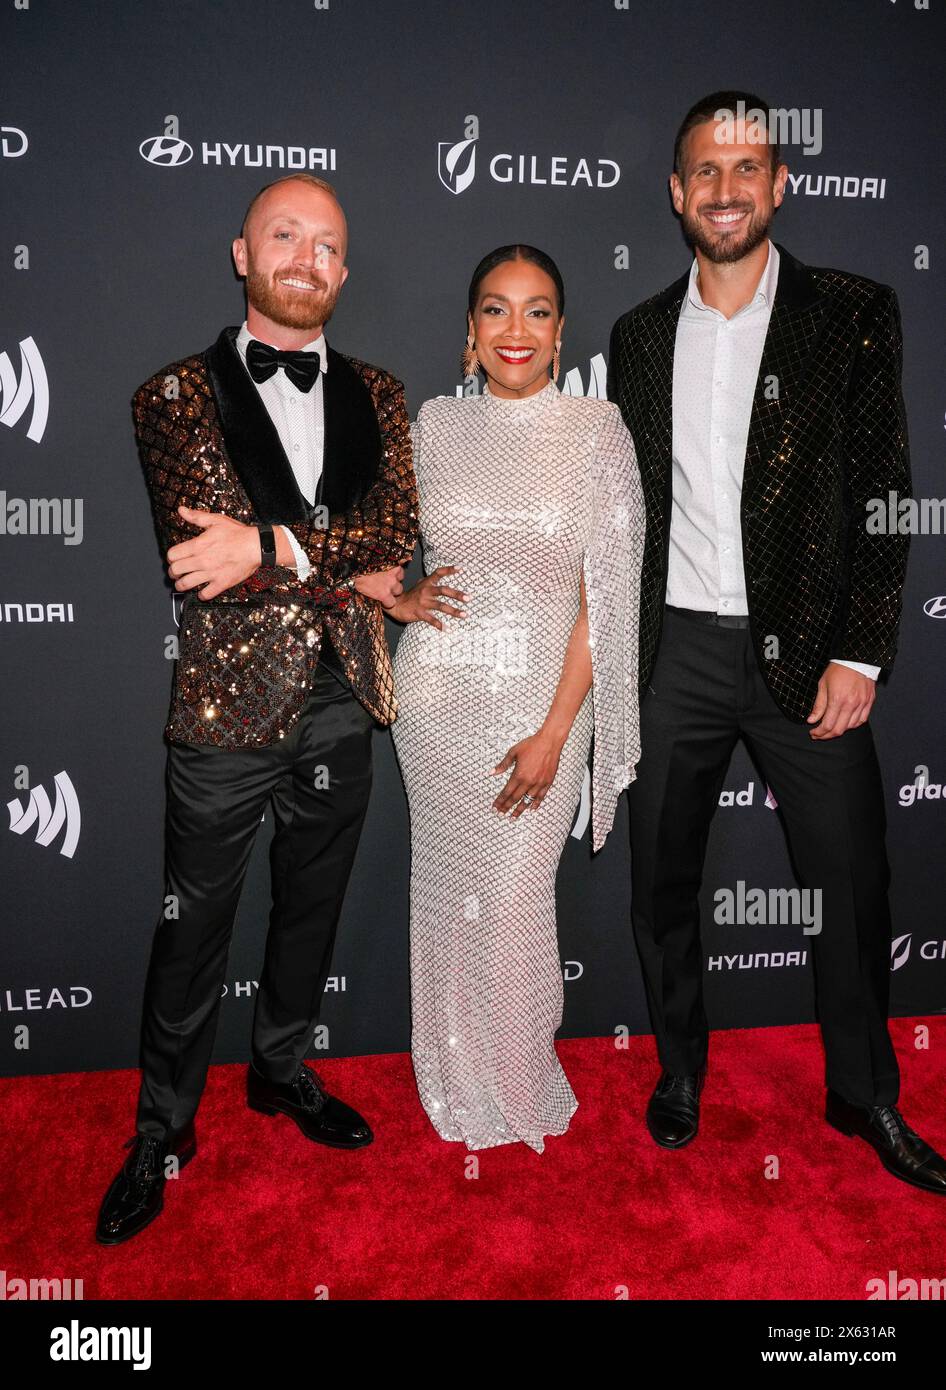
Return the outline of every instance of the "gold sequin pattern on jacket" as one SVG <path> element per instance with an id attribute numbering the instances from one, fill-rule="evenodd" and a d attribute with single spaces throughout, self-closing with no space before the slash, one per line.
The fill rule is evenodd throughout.
<path id="1" fill-rule="evenodd" d="M 381 725 L 391 724 L 398 711 L 381 607 L 340 582 L 350 574 L 375 572 L 410 561 L 417 537 L 417 501 L 409 424 L 402 383 L 377 367 L 346 357 L 368 390 L 377 416 L 383 449 L 379 474 L 358 506 L 329 517 L 328 527 L 302 521 L 289 526 L 314 567 L 305 582 L 288 566 L 262 566 L 247 580 L 208 602 L 189 593 L 181 614 L 179 647 L 166 736 L 175 741 L 238 748 L 268 745 L 285 736 L 298 721 L 318 664 L 324 624 L 328 629 L 356 697 Z M 204 353 L 173 363 L 138 387 L 132 403 L 136 437 L 162 553 L 199 533 L 177 514 L 179 504 L 223 514 L 249 525 L 259 520 L 228 456 Z"/>
<path id="2" fill-rule="evenodd" d="M 787 717 L 801 723 L 811 710 L 823 670 L 832 658 L 890 667 L 895 653 L 910 537 L 899 534 L 871 535 L 866 525 L 868 502 L 891 491 L 907 498 L 911 484 L 907 428 L 901 388 L 902 334 L 897 297 L 891 288 L 843 271 L 805 266 L 779 245 L 779 280 L 756 386 L 748 435 L 741 503 L 744 563 L 754 648 L 769 691 Z M 620 318 L 611 333 L 607 396 L 618 403 L 635 443 L 646 502 L 647 526 L 641 590 L 640 680 L 645 687 L 657 657 L 666 593 L 671 501 L 673 357 L 678 318 L 689 274 Z"/>

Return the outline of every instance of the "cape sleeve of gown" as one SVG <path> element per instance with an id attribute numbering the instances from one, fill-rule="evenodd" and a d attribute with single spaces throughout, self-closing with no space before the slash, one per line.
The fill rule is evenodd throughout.
<path id="1" fill-rule="evenodd" d="M 593 678 L 592 682 L 594 725 L 591 826 L 593 850 L 598 851 L 612 826 L 619 795 L 635 779 L 640 750 L 638 663 L 640 581 L 645 529 L 644 501 L 634 445 L 617 405 L 606 401 L 592 459 L 593 509 L 592 527 L 583 560 Z"/>

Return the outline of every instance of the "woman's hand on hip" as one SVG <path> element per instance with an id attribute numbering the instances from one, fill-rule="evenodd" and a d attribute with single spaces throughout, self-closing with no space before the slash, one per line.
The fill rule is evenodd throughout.
<path id="1" fill-rule="evenodd" d="M 437 614 L 444 614 L 452 618 L 467 617 L 465 610 L 446 602 L 447 598 L 462 602 L 468 597 L 464 592 L 448 587 L 440 582 L 441 577 L 455 572 L 456 566 L 442 566 L 421 580 L 401 596 L 392 608 L 388 609 L 388 615 L 403 623 L 424 621 L 442 632 L 443 624 Z"/>

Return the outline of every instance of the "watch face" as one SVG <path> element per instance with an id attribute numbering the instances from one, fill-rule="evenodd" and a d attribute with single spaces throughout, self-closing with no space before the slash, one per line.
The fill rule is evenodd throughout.
<path id="1" fill-rule="evenodd" d="M 275 536 L 272 526 L 267 524 L 259 526 L 261 557 L 261 563 L 265 565 L 276 565 L 276 545 Z"/>

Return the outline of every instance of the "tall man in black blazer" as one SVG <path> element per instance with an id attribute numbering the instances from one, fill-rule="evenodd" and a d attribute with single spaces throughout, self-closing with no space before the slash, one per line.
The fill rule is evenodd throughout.
<path id="1" fill-rule="evenodd" d="M 686 275 L 618 319 L 611 335 L 608 396 L 618 403 L 636 446 L 648 513 L 641 591 L 641 762 L 631 792 L 633 919 L 662 1072 L 648 1106 L 647 1124 L 657 1144 L 677 1149 L 696 1136 L 708 1048 L 698 898 L 708 832 L 735 743 L 743 737 L 779 802 L 800 882 L 821 892 L 821 932 L 811 936 L 819 1014 L 826 1058 L 826 1119 L 840 1132 L 866 1140 L 895 1177 L 946 1196 L 946 1162 L 904 1123 L 898 1109 L 898 1066 L 887 1028 L 890 927 L 883 794 L 868 718 L 879 673 L 894 661 L 908 538 L 867 532 L 867 502 L 910 490 L 908 442 L 901 388 L 901 329 L 893 290 L 846 272 L 805 266 L 766 235 L 788 179 L 774 139 L 756 140 L 767 104 L 749 92 L 715 92 L 691 108 L 677 133 L 670 193 L 696 257 Z"/>

